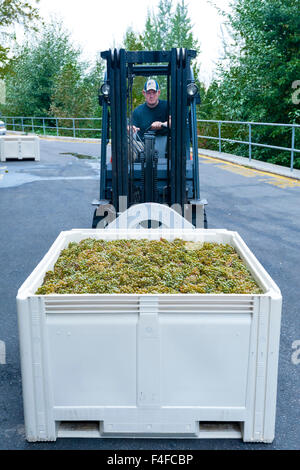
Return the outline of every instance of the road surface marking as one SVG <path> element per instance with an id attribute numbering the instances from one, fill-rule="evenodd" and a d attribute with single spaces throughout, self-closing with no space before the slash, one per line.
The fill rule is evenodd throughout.
<path id="1" fill-rule="evenodd" d="M 259 181 L 274 185 L 281 188 L 294 187 L 300 187 L 300 180 L 295 179 L 272 173 L 247 167 L 234 163 L 225 161 L 214 157 L 210 157 L 206 156 L 200 154 L 199 157 L 205 159 L 203 163 L 217 163 L 218 167 L 231 172 L 247 177 L 258 177 Z M 262 176 L 266 176 L 269 178 L 262 178 Z"/>

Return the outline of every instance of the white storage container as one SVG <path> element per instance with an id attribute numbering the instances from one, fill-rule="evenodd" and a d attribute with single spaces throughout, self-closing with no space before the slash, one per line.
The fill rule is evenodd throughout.
<path id="1" fill-rule="evenodd" d="M 26 435 L 29 441 L 55 440 L 59 437 L 162 437 L 203 438 L 238 437 L 246 441 L 271 442 L 274 438 L 281 307 L 282 298 L 279 289 L 237 233 L 225 230 L 181 229 L 117 229 L 75 230 L 62 232 L 43 259 L 18 291 L 17 299 Z M 34 295 L 47 271 L 52 269 L 61 251 L 72 241 L 79 241 L 88 237 L 108 240 L 126 238 L 168 239 L 181 238 L 185 240 L 230 243 L 245 261 L 264 293 L 257 295 L 211 294 L 147 294 Z"/>
<path id="2" fill-rule="evenodd" d="M 21 135 L 7 136 L 0 136 L 0 161 L 6 161 L 10 159 L 19 159 L 17 160 L 33 159 L 40 162 L 40 141 L 39 137 L 35 136 L 25 136 Z"/>

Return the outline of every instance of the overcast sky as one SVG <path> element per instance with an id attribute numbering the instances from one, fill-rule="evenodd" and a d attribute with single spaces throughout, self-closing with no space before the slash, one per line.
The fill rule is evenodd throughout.
<path id="1" fill-rule="evenodd" d="M 135 31 L 143 32 L 148 8 L 157 11 L 158 0 L 40 0 L 39 9 L 42 16 L 47 19 L 52 13 L 62 18 L 65 26 L 71 33 L 75 43 L 81 46 L 84 58 L 93 60 L 99 52 L 120 45 L 122 41 L 127 28 L 131 25 Z M 194 26 L 194 36 L 199 40 L 201 47 L 201 52 L 199 59 L 201 66 L 201 79 L 207 82 L 211 79 L 215 67 L 215 63 L 222 51 L 220 24 L 223 22 L 223 18 L 219 16 L 215 8 L 210 5 L 207 0 L 187 0 L 189 15 Z M 226 8 L 230 0 L 214 0 L 218 6 Z M 175 5 L 178 0 L 173 0 Z"/>

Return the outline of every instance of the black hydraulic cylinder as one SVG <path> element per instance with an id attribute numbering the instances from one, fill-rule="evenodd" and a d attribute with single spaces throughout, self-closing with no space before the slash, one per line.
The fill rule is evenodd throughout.
<path id="1" fill-rule="evenodd" d="M 112 150 L 112 172 L 113 176 L 112 181 L 113 204 L 117 211 L 119 211 L 119 201 L 120 196 L 128 196 L 128 159 L 127 136 L 127 116 L 126 95 L 126 66 L 125 49 L 119 50 L 115 49 L 108 58 L 110 76 L 109 77 L 112 90 L 111 95 L 111 106 Z"/>
<path id="2" fill-rule="evenodd" d="M 155 202 L 155 186 L 156 178 L 155 171 L 157 171 L 156 164 L 155 139 L 155 135 L 151 133 L 145 133 L 144 138 L 144 144 L 145 166 L 145 172 L 144 174 L 145 182 L 144 186 L 145 190 L 145 202 Z"/>
<path id="3" fill-rule="evenodd" d="M 187 72 L 189 65 L 189 56 L 186 49 L 172 49 L 171 72 L 171 204 L 179 204 L 182 208 L 186 202 L 186 132 L 188 112 L 187 101 Z"/>
<path id="4" fill-rule="evenodd" d="M 107 104 L 104 100 L 102 107 L 103 106 L 102 117 L 102 121 L 101 144 L 101 151 L 100 174 L 100 200 L 105 199 L 105 190 L 106 174 L 105 176 L 106 168 L 107 143 L 108 123 L 108 109 Z"/>

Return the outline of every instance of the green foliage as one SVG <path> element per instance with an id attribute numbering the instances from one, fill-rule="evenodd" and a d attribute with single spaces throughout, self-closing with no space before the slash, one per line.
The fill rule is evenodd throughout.
<path id="1" fill-rule="evenodd" d="M 56 76 L 54 83 L 49 113 L 54 116 L 67 117 L 74 116 L 78 117 L 97 116 L 99 108 L 97 96 L 99 85 L 103 77 L 103 66 L 99 61 L 89 74 L 84 75 L 84 65 L 79 63 L 67 63 Z"/>
<path id="2" fill-rule="evenodd" d="M 76 69 L 79 58 L 80 50 L 74 47 L 72 43 L 68 32 L 66 32 L 61 23 L 53 21 L 49 24 L 44 26 L 41 31 L 34 36 L 24 45 L 18 49 L 18 55 L 15 61 L 10 74 L 6 78 L 7 101 L 6 108 L 8 108 L 10 115 L 37 116 L 48 116 L 51 104 L 51 98 L 57 83 L 57 77 L 62 76 L 71 70 L 67 68 L 71 63 Z"/>
<path id="3" fill-rule="evenodd" d="M 69 63 L 64 66 L 60 72 L 56 75 L 52 93 L 49 113 L 54 116 L 67 117 L 74 116 L 81 117 L 85 117 L 87 112 L 91 106 L 91 97 L 87 86 L 85 80 L 81 78 L 82 70 L 78 64 Z"/>
<path id="4" fill-rule="evenodd" d="M 173 0 L 160 0 L 158 4 L 156 12 L 148 10 L 144 30 L 141 34 L 137 34 L 130 27 L 127 31 L 123 43 L 125 49 L 130 50 L 168 50 L 179 47 L 196 50 L 199 54 L 200 50 L 198 42 L 193 35 L 193 26 L 189 17 L 188 8 L 184 0 L 180 0 L 173 8 Z M 146 78 L 138 77 L 134 79 L 133 94 L 133 102 L 134 108 L 145 101 L 141 92 Z M 165 77 L 152 77 L 158 79 L 161 90 L 161 98 L 166 100 L 166 81 Z M 194 64 L 194 75 L 197 83 L 199 71 L 196 64 Z"/>
<path id="5" fill-rule="evenodd" d="M 95 66 L 88 73 L 84 73 L 85 64 L 77 63 L 70 63 L 63 67 L 59 74 L 56 75 L 50 104 L 49 114 L 55 117 L 63 117 L 68 118 L 73 117 L 84 118 L 92 116 L 97 117 L 101 117 L 101 109 L 98 102 L 98 94 L 99 86 L 103 81 L 103 66 L 102 62 L 97 62 Z M 77 136 L 82 137 L 93 137 L 95 132 L 88 129 L 94 129 L 97 121 L 81 120 L 76 120 L 76 128 L 85 130 L 77 130 Z M 67 120 L 60 120 L 59 125 L 66 128 L 73 126 L 72 121 Z"/>
<path id="6" fill-rule="evenodd" d="M 212 119 L 237 120 L 263 122 L 290 123 L 299 121 L 299 110 L 292 100 L 293 89 L 291 84 L 300 77 L 299 49 L 300 45 L 300 31 L 299 0 L 266 0 L 259 2 L 255 0 L 231 0 L 231 12 L 227 14 L 223 12 L 231 31 L 233 46 L 226 51 L 225 57 L 219 67 L 218 80 L 211 85 L 209 92 L 214 89 L 214 96 L 210 97 L 213 107 L 206 105 Z M 259 126 L 254 129 L 252 138 L 254 142 L 287 147 L 291 146 L 291 131 L 284 133 L 281 128 Z M 279 155 L 277 151 L 258 148 L 253 148 L 253 157 L 279 163 L 289 161 L 288 154 Z M 247 146 L 232 147 L 231 144 L 224 144 L 224 150 L 247 155 L 248 150 Z M 231 134 L 231 138 L 235 138 L 239 135 L 246 135 L 240 128 L 236 133 Z"/>
<path id="7" fill-rule="evenodd" d="M 144 46 L 143 39 L 137 32 L 136 34 L 132 28 L 133 27 L 129 27 L 126 32 L 124 39 L 124 48 L 129 51 L 139 51 L 143 50 Z"/>
<path id="8" fill-rule="evenodd" d="M 192 30 L 193 26 L 189 17 L 188 8 L 184 1 L 182 0 L 181 3 L 177 3 L 174 16 L 171 25 L 171 31 L 169 43 L 171 47 L 183 47 L 189 49 L 193 49 L 200 53 L 200 48 L 197 40 L 194 38 Z"/>
<path id="9" fill-rule="evenodd" d="M 173 10 L 173 0 L 160 0 L 157 9 L 157 13 L 148 11 L 144 32 L 141 38 L 145 50 L 169 50 L 175 47 L 180 47 L 197 50 L 199 52 L 199 46 L 198 42 L 193 35 L 193 26 L 189 17 L 188 8 L 184 0 L 179 1 Z"/>
<path id="10" fill-rule="evenodd" d="M 229 18 L 233 32 L 233 37 L 240 46 L 239 50 L 229 56 L 230 66 L 228 70 L 224 67 L 220 69 L 222 86 L 220 90 L 222 103 L 228 118 L 235 118 L 251 120 L 267 121 L 282 122 L 293 121 L 296 109 L 292 102 L 292 82 L 300 76 L 299 50 L 300 42 L 300 17 L 296 14 L 300 6 L 299 0 L 269 0 L 258 2 L 254 0 L 235 0 L 232 4 L 233 11 Z M 233 99 L 235 106 L 231 107 Z"/>
<path id="11" fill-rule="evenodd" d="M 26 30 L 30 28 L 30 27 L 35 28 L 35 24 L 39 17 L 38 8 L 31 6 L 29 2 L 22 0 L 0 0 L 0 36 L 1 40 L 0 49 L 0 78 L 3 78 L 8 71 L 12 61 L 12 57 L 9 57 L 11 49 L 11 42 L 16 38 L 12 27 L 16 24 L 22 24 Z M 37 4 L 40 0 L 35 0 Z"/>
<path id="12" fill-rule="evenodd" d="M 101 111 L 98 101 L 98 90 L 103 78 L 104 64 L 98 60 L 93 66 L 80 60 L 81 50 L 73 45 L 70 34 L 63 26 L 61 21 L 54 19 L 48 24 L 43 25 L 41 31 L 30 37 L 23 46 L 16 48 L 16 57 L 10 70 L 6 75 L 6 104 L 1 106 L 2 113 L 11 116 L 50 116 L 63 118 L 76 117 L 101 117 Z M 93 121 L 83 121 L 77 120 L 76 128 L 93 128 L 95 124 Z M 59 120 L 59 125 L 67 128 L 72 126 L 72 120 Z M 91 131 L 80 131 L 80 136 L 92 137 Z M 54 119 L 46 121 L 48 125 L 54 127 L 56 123 Z"/>
<path id="13" fill-rule="evenodd" d="M 170 50 L 171 35 L 171 31 L 173 24 L 174 19 L 174 15 L 172 11 L 172 0 L 160 0 L 158 6 L 158 10 L 156 14 L 152 11 L 148 10 L 147 18 L 145 25 L 145 30 L 143 36 L 143 42 L 145 50 Z"/>

